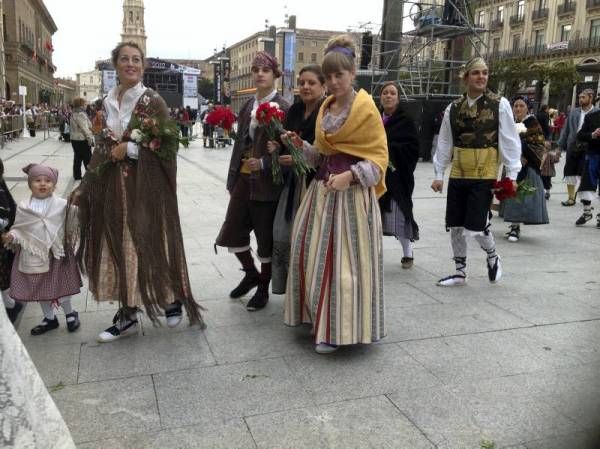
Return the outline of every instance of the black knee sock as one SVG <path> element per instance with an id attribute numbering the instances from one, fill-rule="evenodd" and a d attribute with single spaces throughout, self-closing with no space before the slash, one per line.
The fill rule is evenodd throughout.
<path id="1" fill-rule="evenodd" d="M 268 282 L 267 283 L 271 280 L 272 269 L 272 265 L 269 261 L 269 263 L 261 263 L 260 281 L 264 282 Z"/>
<path id="2" fill-rule="evenodd" d="M 240 262 L 244 271 L 249 272 L 256 272 L 257 270 L 254 263 L 254 260 L 250 251 L 251 250 L 246 250 L 246 251 L 235 253 L 236 256 Z"/>

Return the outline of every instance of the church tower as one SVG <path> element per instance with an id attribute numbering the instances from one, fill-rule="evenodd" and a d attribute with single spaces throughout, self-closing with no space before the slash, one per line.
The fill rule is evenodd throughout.
<path id="1" fill-rule="evenodd" d="M 123 0 L 123 24 L 121 36 L 121 42 L 136 42 L 141 48 L 146 56 L 146 38 L 144 20 L 144 4 L 143 0 Z"/>

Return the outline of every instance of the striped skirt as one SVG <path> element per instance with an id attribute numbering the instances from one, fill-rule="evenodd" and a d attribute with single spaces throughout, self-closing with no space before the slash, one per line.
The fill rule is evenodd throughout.
<path id="1" fill-rule="evenodd" d="M 322 181 L 314 180 L 310 185 L 297 213 L 292 231 L 290 265 L 288 276 L 284 316 L 285 324 L 293 326 L 308 322 L 312 324 L 316 343 L 326 343 L 338 345 L 365 344 L 379 340 L 385 336 L 383 287 L 382 232 L 381 217 L 378 202 L 373 188 L 364 188 L 359 185 L 354 185 L 344 192 L 328 193 Z"/>

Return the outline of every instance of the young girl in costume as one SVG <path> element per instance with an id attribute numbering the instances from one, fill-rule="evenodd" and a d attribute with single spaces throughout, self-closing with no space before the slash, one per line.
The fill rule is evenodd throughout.
<path id="1" fill-rule="evenodd" d="M 285 303 L 285 324 L 292 326 L 311 323 L 317 352 L 322 354 L 331 353 L 342 345 L 367 344 L 380 340 L 386 335 L 384 314 L 382 243 L 382 227 L 378 199 L 386 190 L 384 178 L 388 163 L 388 151 L 385 131 L 380 114 L 371 97 L 363 90 L 355 91 L 352 86 L 356 75 L 355 50 L 352 39 L 347 36 L 339 36 L 331 39 L 325 52 L 322 68 L 330 95 L 321 106 L 316 121 L 314 146 L 304 142 L 304 151 L 308 161 L 319 168 L 302 201 L 295 218 L 291 239 L 291 251 Z"/>
<path id="2" fill-rule="evenodd" d="M 53 194 L 58 178 L 58 170 L 39 164 L 30 164 L 22 169 L 28 176 L 28 184 L 32 194 L 30 198 L 19 203 L 17 208 L 15 222 L 8 233 L 3 234 L 3 241 L 6 246 L 15 250 L 16 254 L 11 273 L 10 295 L 13 299 L 26 302 L 33 301 L 39 302 L 44 316 L 42 322 L 31 330 L 31 335 L 40 335 L 59 326 L 58 320 L 55 314 L 55 306 L 60 304 L 65 313 L 68 331 L 73 333 L 80 325 L 78 314 L 72 307 L 71 296 L 80 292 L 81 280 L 75 259 L 71 254 L 66 253 L 63 246 L 64 228 L 67 212 L 67 201 Z"/>

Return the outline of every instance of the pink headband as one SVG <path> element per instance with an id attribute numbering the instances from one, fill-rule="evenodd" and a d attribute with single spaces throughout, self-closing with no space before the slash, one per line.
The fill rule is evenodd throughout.
<path id="1" fill-rule="evenodd" d="M 252 67 L 270 67 L 276 77 L 280 77 L 281 73 L 279 69 L 279 65 L 277 59 L 268 53 L 264 51 L 259 51 L 256 55 L 252 63 Z"/>
<path id="2" fill-rule="evenodd" d="M 58 179 L 58 171 L 54 168 L 40 164 L 30 164 L 22 169 L 28 176 L 29 181 L 38 176 L 46 176 L 52 180 L 55 185 Z"/>

